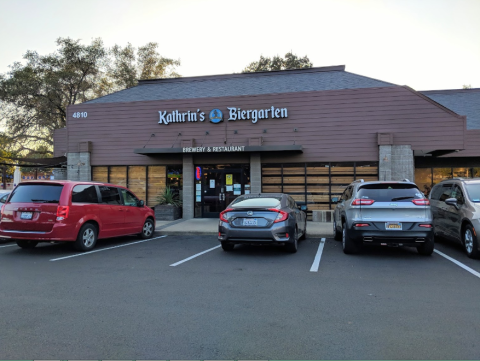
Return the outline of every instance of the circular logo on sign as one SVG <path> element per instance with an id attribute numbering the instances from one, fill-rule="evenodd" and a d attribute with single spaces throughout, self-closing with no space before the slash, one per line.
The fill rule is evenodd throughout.
<path id="1" fill-rule="evenodd" d="M 214 123 L 219 123 L 223 121 L 223 114 L 221 110 L 217 109 L 214 109 L 210 111 L 209 117 L 211 122 Z"/>

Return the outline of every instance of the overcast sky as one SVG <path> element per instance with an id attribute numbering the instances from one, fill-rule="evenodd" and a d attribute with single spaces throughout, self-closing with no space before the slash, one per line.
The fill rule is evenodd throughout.
<path id="1" fill-rule="evenodd" d="M 36 50 L 42 55 L 56 50 L 55 40 L 59 37 L 69 37 L 89 44 L 93 38 L 102 37 L 106 46 L 131 44 L 137 46 L 158 41 L 161 55 L 181 60 L 178 72 L 183 76 L 213 75 L 239 72 L 252 61 L 264 56 L 283 55 L 290 50 L 300 56 L 307 55 L 315 67 L 337 65 L 346 65 L 347 71 L 422 90 L 461 88 L 465 83 L 480 89 L 480 0 L 321 0 L 315 1 L 223 0 L 27 0 L 0 0 L 0 73 L 6 73 L 10 64 L 21 59 L 26 50 Z"/>

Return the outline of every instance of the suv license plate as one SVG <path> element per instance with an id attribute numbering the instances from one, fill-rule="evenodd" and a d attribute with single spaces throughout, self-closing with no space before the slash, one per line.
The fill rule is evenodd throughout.
<path id="1" fill-rule="evenodd" d="M 402 223 L 398 222 L 386 222 L 386 224 L 385 225 L 387 230 L 402 230 Z"/>
<path id="2" fill-rule="evenodd" d="M 243 225 L 246 226 L 257 226 L 257 219 L 244 219 L 243 221 Z"/>
<path id="3" fill-rule="evenodd" d="M 33 215 L 33 213 L 31 212 L 21 212 L 20 218 L 23 219 L 29 220 L 32 219 Z"/>

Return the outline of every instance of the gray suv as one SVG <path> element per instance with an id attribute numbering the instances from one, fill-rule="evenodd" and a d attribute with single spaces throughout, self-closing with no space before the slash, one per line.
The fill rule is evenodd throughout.
<path id="1" fill-rule="evenodd" d="M 366 182 L 358 180 L 349 185 L 339 199 L 331 199 L 337 203 L 334 213 L 334 231 L 336 240 L 342 240 L 343 251 L 347 254 L 359 253 L 363 244 L 387 246 L 405 246 L 416 247 L 419 253 L 423 255 L 432 255 L 434 247 L 434 240 L 432 228 L 432 216 L 429 201 L 418 188 L 416 184 L 407 180 L 396 182 Z"/>
<path id="2" fill-rule="evenodd" d="M 453 178 L 455 179 L 444 180 L 433 187 L 429 196 L 431 204 L 434 221 L 434 230 L 435 234 L 462 244 L 467 255 L 471 258 L 480 258 L 480 246 L 476 230 L 480 230 L 480 178 L 463 179 L 461 178 Z"/>

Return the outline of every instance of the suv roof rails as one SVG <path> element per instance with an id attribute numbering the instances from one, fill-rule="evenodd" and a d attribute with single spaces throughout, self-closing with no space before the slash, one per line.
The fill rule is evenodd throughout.
<path id="1" fill-rule="evenodd" d="M 462 177 L 454 177 L 452 178 L 450 179 L 452 180 L 466 180 Z"/>
<path id="2" fill-rule="evenodd" d="M 404 178 L 403 180 L 402 178 L 402 182 L 410 182 L 410 180 L 406 178 Z"/>
<path id="3" fill-rule="evenodd" d="M 361 183 L 365 182 L 364 179 L 359 179 L 352 182 L 353 183 Z"/>

